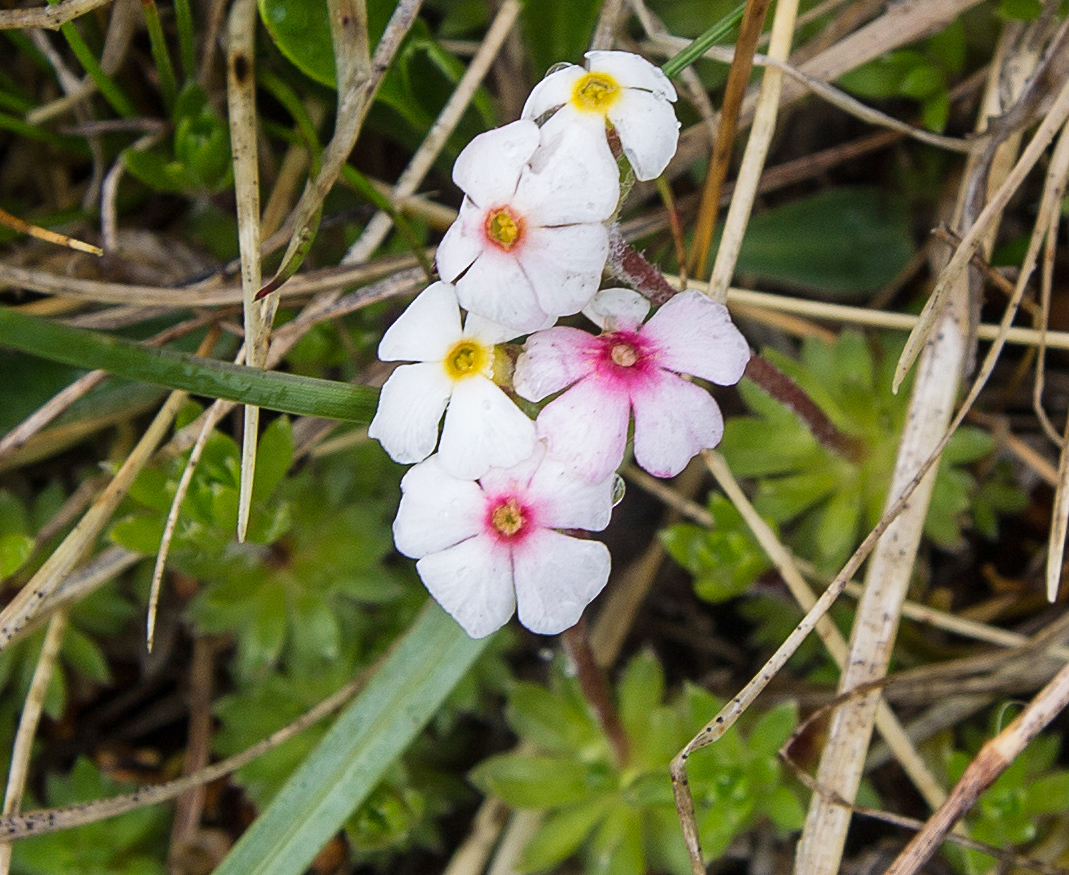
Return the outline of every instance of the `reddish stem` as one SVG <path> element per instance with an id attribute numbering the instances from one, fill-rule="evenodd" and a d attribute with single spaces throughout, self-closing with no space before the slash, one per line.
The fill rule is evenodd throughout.
<path id="1" fill-rule="evenodd" d="M 601 728 L 611 745 L 617 765 L 622 767 L 629 759 L 629 742 L 615 706 L 606 676 L 597 663 L 587 637 L 585 620 L 581 618 L 577 624 L 561 633 L 561 641 L 567 656 L 575 666 L 581 691 L 594 713 Z"/>

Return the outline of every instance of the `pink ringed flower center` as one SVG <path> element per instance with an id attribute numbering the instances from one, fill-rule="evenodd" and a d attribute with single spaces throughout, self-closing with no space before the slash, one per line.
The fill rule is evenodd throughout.
<path id="1" fill-rule="evenodd" d="M 488 240 L 499 248 L 507 252 L 513 249 L 520 241 L 523 235 L 523 220 L 506 207 L 492 209 L 487 215 L 485 222 L 485 233 Z"/>
<path id="2" fill-rule="evenodd" d="M 612 345 L 610 352 L 610 357 L 614 363 L 622 367 L 631 367 L 636 364 L 639 358 L 639 354 L 631 344 L 624 342 L 619 342 Z"/>
<path id="3" fill-rule="evenodd" d="M 510 497 L 492 509 L 490 516 L 490 523 L 493 529 L 501 536 L 506 539 L 512 539 L 522 531 L 527 522 L 527 516 L 524 509 L 514 497 Z"/>

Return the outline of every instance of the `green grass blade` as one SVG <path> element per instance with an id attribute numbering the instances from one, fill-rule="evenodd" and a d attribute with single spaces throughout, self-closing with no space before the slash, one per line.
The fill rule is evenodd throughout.
<path id="1" fill-rule="evenodd" d="M 301 875 L 320 850 L 382 779 L 385 772 L 416 736 L 491 639 L 472 640 L 434 603 L 430 601 L 404 637 L 388 656 L 358 698 L 343 713 L 325 737 L 216 870 L 214 875 Z"/>
<path id="2" fill-rule="evenodd" d="M 662 70 L 667 77 L 674 78 L 704 54 L 708 49 L 728 36 L 741 20 L 745 9 L 745 4 L 742 3 L 699 36 L 686 48 L 670 59 L 662 66 Z"/>
<path id="3" fill-rule="evenodd" d="M 87 370 L 99 369 L 128 379 L 298 415 L 308 415 L 361 423 L 369 423 L 377 403 L 377 390 L 343 383 L 251 368 L 170 350 L 144 347 L 122 338 L 67 326 L 23 314 L 7 308 L 0 308 L 0 345 Z"/>

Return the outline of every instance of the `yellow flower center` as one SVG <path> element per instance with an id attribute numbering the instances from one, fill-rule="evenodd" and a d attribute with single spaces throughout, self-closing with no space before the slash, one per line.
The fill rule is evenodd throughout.
<path id="1" fill-rule="evenodd" d="M 505 208 L 500 208 L 489 212 L 486 221 L 486 234 L 489 240 L 505 251 L 511 250 L 518 242 L 522 234 L 522 221 Z"/>
<path id="2" fill-rule="evenodd" d="M 604 114 L 615 101 L 621 96 L 622 90 L 614 78 L 604 73 L 589 72 L 578 80 L 573 88 L 571 103 L 579 110 Z"/>
<path id="3" fill-rule="evenodd" d="M 447 375 L 454 381 L 475 375 L 484 374 L 488 371 L 491 360 L 491 349 L 471 340 L 461 340 L 450 349 L 444 360 L 444 365 Z"/>
<path id="4" fill-rule="evenodd" d="M 491 523 L 498 532 L 507 537 L 511 537 L 515 535 L 524 527 L 525 521 L 522 509 L 515 498 L 510 498 L 493 510 L 491 517 Z"/>

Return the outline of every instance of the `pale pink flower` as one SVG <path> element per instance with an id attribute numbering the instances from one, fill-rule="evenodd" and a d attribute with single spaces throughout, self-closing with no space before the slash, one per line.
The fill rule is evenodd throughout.
<path id="1" fill-rule="evenodd" d="M 623 151 L 639 180 L 654 179 L 662 173 L 676 150 L 679 127 L 672 104 L 676 99 L 675 89 L 661 70 L 638 55 L 616 51 L 591 51 L 586 54 L 587 68 L 569 65 L 550 73 L 532 90 L 522 112 L 522 118 L 534 120 L 553 110 L 557 112 L 544 128 L 547 132 L 559 125 L 583 126 L 601 141 L 603 151 L 608 151 L 605 135 L 606 125 L 611 124 L 616 130 Z"/>
<path id="2" fill-rule="evenodd" d="M 603 589 L 610 571 L 610 554 L 603 543 L 562 535 L 560 528 L 600 531 L 608 524 L 612 507 L 612 478 L 594 484 L 575 478 L 563 465 L 547 457 L 540 443 L 530 458 L 512 468 L 493 468 L 478 481 L 459 479 L 446 472 L 437 454 L 412 468 L 401 481 L 402 498 L 393 529 L 396 546 L 403 555 L 418 559 L 416 569 L 430 593 L 472 638 L 482 638 L 505 624 L 517 608 L 521 623 L 534 632 L 554 635 L 575 624 L 588 603 Z"/>
<path id="3" fill-rule="evenodd" d="M 438 443 L 438 427 L 445 410 L 439 453 L 442 464 L 457 477 L 477 478 L 493 466 L 509 466 L 529 457 L 535 446 L 535 425 L 493 381 L 494 345 L 515 338 L 518 332 L 469 313 L 463 328 L 455 292 L 449 283 L 437 282 L 423 291 L 385 333 L 378 349 L 380 360 L 416 362 L 396 368 L 381 390 L 377 411 L 367 434 L 380 441 L 393 460 L 403 463 L 420 462 L 432 453 Z"/>
<path id="4" fill-rule="evenodd" d="M 467 310 L 526 333 L 552 323 L 555 317 L 578 313 L 597 290 L 608 253 L 608 233 L 604 222 L 612 216 L 619 198 L 618 170 L 610 155 L 591 148 L 589 135 L 580 130 L 561 130 L 547 140 L 534 122 L 521 120 L 477 136 L 461 153 L 453 168 L 453 180 L 466 194 L 457 220 L 447 232 L 437 250 L 437 267 L 443 280 L 455 283 L 460 304 Z"/>
<path id="5" fill-rule="evenodd" d="M 536 402 L 566 387 L 572 387 L 542 409 L 537 421 L 539 437 L 546 440 L 550 454 L 590 481 L 599 481 L 615 470 L 623 459 L 632 410 L 634 414 L 634 453 L 636 462 L 656 477 L 676 476 L 699 450 L 716 446 L 723 434 L 723 422 L 719 407 L 707 391 L 677 375 L 688 374 L 725 386 L 740 380 L 750 355 L 746 341 L 732 323 L 726 307 L 695 291 L 682 292 L 665 303 L 644 326 L 641 322 L 650 305 L 638 293 L 623 289 L 609 289 L 599 294 L 585 312 L 605 329 L 598 337 L 574 328 L 556 327 L 531 335 L 517 364 L 513 383 L 518 394 Z"/>

